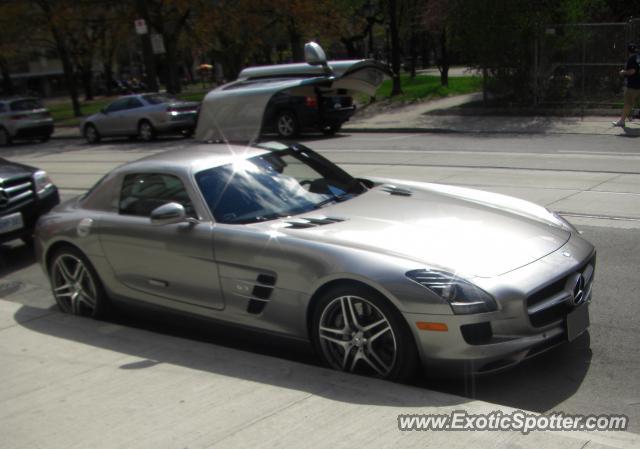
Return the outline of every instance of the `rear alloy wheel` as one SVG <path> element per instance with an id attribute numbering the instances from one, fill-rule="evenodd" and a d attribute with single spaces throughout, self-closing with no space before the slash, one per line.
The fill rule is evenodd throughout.
<path id="1" fill-rule="evenodd" d="M 4 128 L 0 128 L 0 147 L 6 146 L 10 145 L 11 141 L 10 135 L 9 134 Z"/>
<path id="2" fill-rule="evenodd" d="M 140 122 L 138 129 L 138 135 L 139 139 L 146 142 L 153 141 L 156 136 L 155 130 L 150 122 L 146 120 Z"/>
<path id="3" fill-rule="evenodd" d="M 65 247 L 55 253 L 49 270 L 52 289 L 57 304 L 63 312 L 75 315 L 96 318 L 101 318 L 107 314 L 109 303 L 100 281 L 89 261 L 77 250 L 70 247 Z"/>
<path id="4" fill-rule="evenodd" d="M 313 337 L 316 348 L 322 357 L 326 365 L 338 370 L 400 381 L 409 379 L 415 372 L 417 357 L 414 340 L 400 314 L 385 298 L 373 291 L 363 287 L 355 286 L 335 289 L 320 299 L 314 315 L 313 328 Z"/>
<path id="5" fill-rule="evenodd" d="M 87 124 L 85 127 L 84 131 L 84 135 L 86 140 L 89 144 L 94 144 L 99 142 L 101 138 L 101 137 L 95 125 L 91 124 Z"/>
<path id="6" fill-rule="evenodd" d="M 288 138 L 295 137 L 299 132 L 299 127 L 297 119 L 295 115 L 292 112 L 286 111 L 281 113 L 277 116 L 276 123 L 276 129 L 279 135 L 284 138 Z"/>

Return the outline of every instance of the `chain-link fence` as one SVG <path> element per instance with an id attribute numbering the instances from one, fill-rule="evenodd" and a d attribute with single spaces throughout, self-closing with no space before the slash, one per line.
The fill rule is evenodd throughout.
<path id="1" fill-rule="evenodd" d="M 534 70 L 535 101 L 537 105 L 546 106 L 560 105 L 586 108 L 620 106 L 622 99 L 623 80 L 619 75 L 619 71 L 623 68 L 628 56 L 626 48 L 628 42 L 640 42 L 640 18 L 624 23 L 591 23 L 549 26 L 535 43 Z"/>

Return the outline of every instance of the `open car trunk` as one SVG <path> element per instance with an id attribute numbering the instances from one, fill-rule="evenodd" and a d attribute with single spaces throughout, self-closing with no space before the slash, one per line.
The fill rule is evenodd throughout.
<path id="1" fill-rule="evenodd" d="M 373 96 L 386 76 L 390 76 L 390 72 L 384 65 L 372 60 L 329 61 L 332 73 L 326 73 L 323 67 L 310 65 L 306 63 L 277 65 L 247 68 L 241 72 L 237 80 L 219 87 L 208 93 L 202 103 L 196 130 L 196 139 L 206 141 L 253 142 L 259 138 L 267 105 L 274 95 L 282 91 L 319 88 L 345 91 L 349 94 L 360 93 Z"/>

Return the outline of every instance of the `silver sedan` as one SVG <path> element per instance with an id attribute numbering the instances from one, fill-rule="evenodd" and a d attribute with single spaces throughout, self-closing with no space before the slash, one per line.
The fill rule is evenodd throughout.
<path id="1" fill-rule="evenodd" d="M 153 140 L 158 134 L 167 133 L 180 133 L 186 136 L 191 136 L 195 130 L 197 119 L 199 103 L 178 100 L 163 94 L 139 94 L 120 97 L 97 113 L 86 118 L 80 126 L 82 134 L 89 143 L 98 143 L 102 137 L 136 137 L 144 141 Z"/>
<path id="2" fill-rule="evenodd" d="M 480 373 L 502 369 L 579 336 L 587 329 L 596 251 L 567 221 L 545 208 L 512 197 L 446 185 L 379 179 L 357 179 L 305 146 L 270 143 L 249 147 L 203 143 L 153 156 L 116 168 L 86 194 L 61 205 L 38 221 L 36 251 L 51 284 L 56 301 L 63 312 L 99 318 L 107 314 L 113 303 L 135 301 L 312 342 L 325 364 L 336 369 L 398 380 L 409 378 L 420 363 L 435 372 L 465 369 Z"/>

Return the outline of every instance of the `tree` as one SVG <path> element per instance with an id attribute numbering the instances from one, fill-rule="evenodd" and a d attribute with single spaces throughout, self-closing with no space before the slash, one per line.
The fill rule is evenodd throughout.
<path id="1" fill-rule="evenodd" d="M 394 96 L 402 94 L 400 75 L 400 70 L 401 66 L 400 61 L 400 42 L 398 29 L 397 8 L 397 0 L 388 0 L 388 19 L 391 44 L 391 66 L 393 74 L 392 75 L 392 85 L 391 96 Z"/>
<path id="2" fill-rule="evenodd" d="M 448 74 L 451 63 L 450 59 L 451 51 L 450 26 L 451 6 L 451 2 L 446 0 L 429 0 L 424 11 L 422 21 L 431 38 L 435 45 L 436 51 L 436 64 L 440 73 L 440 81 L 442 86 L 448 86 L 449 79 Z"/>
<path id="3" fill-rule="evenodd" d="M 148 22 L 151 28 L 155 29 L 162 37 L 166 52 L 167 79 L 166 82 L 167 91 L 171 93 L 177 93 L 181 91 L 181 86 L 178 68 L 178 61 L 180 60 L 178 48 L 178 43 L 198 3 L 192 0 L 141 0 L 146 6 L 148 14 Z"/>
<path id="4" fill-rule="evenodd" d="M 601 0 L 542 0 L 533 2 L 529 0 L 450 0 L 448 4 L 447 25 L 450 29 L 450 36 L 456 40 L 452 43 L 472 65 L 482 70 L 486 82 L 490 76 L 498 93 L 515 95 L 519 100 L 530 98 L 533 93 L 533 55 L 535 38 L 546 25 L 553 23 L 564 23 L 587 18 L 590 10 Z"/>
<path id="5" fill-rule="evenodd" d="M 65 24 L 74 11 L 75 2 L 68 0 L 31 0 L 34 7 L 29 13 L 35 13 L 36 19 L 39 25 L 48 30 L 52 39 L 52 45 L 61 60 L 66 86 L 71 99 L 74 112 L 74 115 L 78 117 L 82 115 L 79 101 L 76 74 L 72 60 L 69 47 L 68 36 L 65 32 Z"/>

